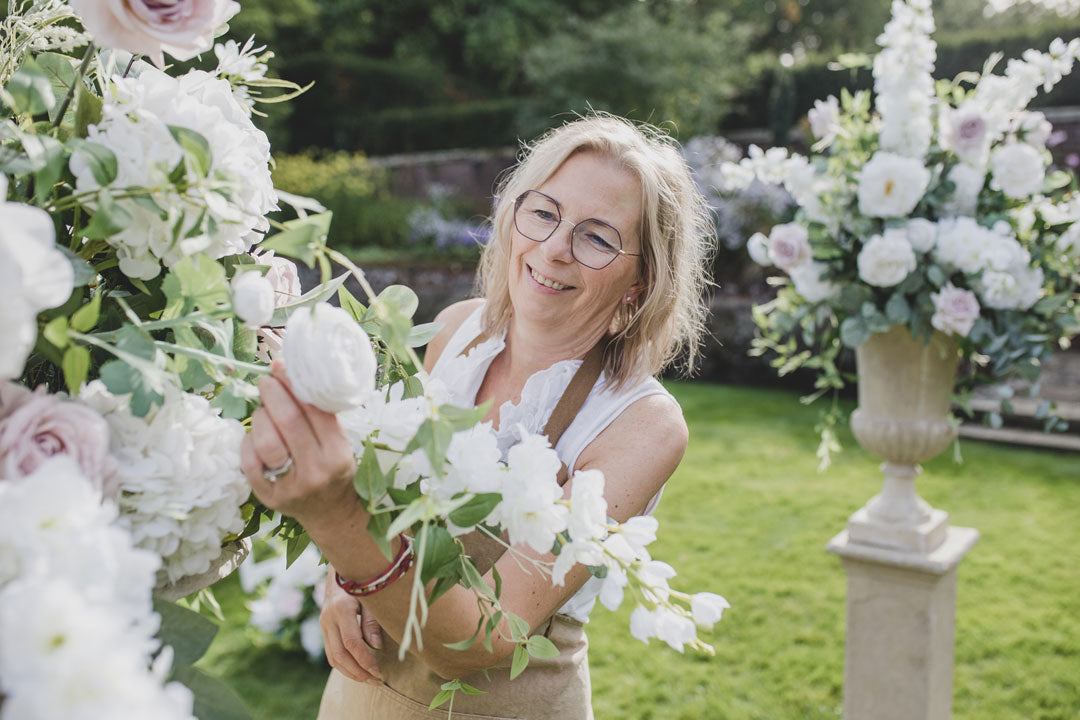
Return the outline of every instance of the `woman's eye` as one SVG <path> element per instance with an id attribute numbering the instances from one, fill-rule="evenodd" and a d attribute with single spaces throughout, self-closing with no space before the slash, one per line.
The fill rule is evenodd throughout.
<path id="1" fill-rule="evenodd" d="M 556 216 L 552 213 L 548 211 L 539 209 L 533 211 L 533 214 L 539 219 L 546 222 L 550 222 L 557 221 Z"/>
<path id="2" fill-rule="evenodd" d="M 600 250 L 609 251 L 614 250 L 614 246 L 602 237 L 592 233 L 590 233 L 586 236 L 591 245 Z"/>

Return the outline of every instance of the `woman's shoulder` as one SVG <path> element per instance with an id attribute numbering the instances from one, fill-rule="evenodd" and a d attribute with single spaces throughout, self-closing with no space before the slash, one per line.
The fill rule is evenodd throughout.
<path id="1" fill-rule="evenodd" d="M 429 373 L 451 339 L 464 322 L 478 309 L 482 307 L 486 301 L 482 298 L 472 298 L 451 304 L 438 313 L 433 321 L 444 325 L 426 347 L 424 358 L 424 367 Z"/>

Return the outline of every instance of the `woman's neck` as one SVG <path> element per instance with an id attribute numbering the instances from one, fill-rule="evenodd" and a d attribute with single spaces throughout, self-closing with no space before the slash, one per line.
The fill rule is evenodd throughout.
<path id="1" fill-rule="evenodd" d="M 505 356 L 504 361 L 511 377 L 524 379 L 560 361 L 583 358 L 606 333 L 608 325 L 599 325 L 594 328 L 576 328 L 569 334 L 564 327 L 530 327 L 528 323 L 512 316 L 507 331 Z"/>

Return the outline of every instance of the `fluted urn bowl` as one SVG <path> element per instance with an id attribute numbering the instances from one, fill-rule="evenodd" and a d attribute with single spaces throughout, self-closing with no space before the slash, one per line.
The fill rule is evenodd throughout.
<path id="1" fill-rule="evenodd" d="M 849 530 L 852 540 L 913 552 L 929 552 L 943 541 L 947 524 L 947 513 L 932 508 L 915 493 L 914 479 L 922 471 L 918 464 L 939 454 L 955 439 L 957 430 L 950 418 L 951 395 L 957 370 L 959 357 L 956 344 L 947 336 L 935 330 L 928 342 L 913 337 L 905 325 L 897 325 L 886 332 L 873 335 L 856 350 L 859 406 L 851 416 L 851 426 L 856 439 L 864 449 L 883 460 L 884 488 L 850 519 Z"/>
<path id="2" fill-rule="evenodd" d="M 250 537 L 226 543 L 222 548 L 222 553 L 205 572 L 180 578 L 173 583 L 164 583 L 155 588 L 153 593 L 155 597 L 170 601 L 181 599 L 212 585 L 226 577 L 238 568 L 241 563 L 247 558 L 251 550 L 251 542 Z"/>

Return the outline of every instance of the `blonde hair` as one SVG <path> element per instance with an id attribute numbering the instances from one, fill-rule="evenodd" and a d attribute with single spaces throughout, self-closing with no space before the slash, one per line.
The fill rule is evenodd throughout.
<path id="1" fill-rule="evenodd" d="M 685 352 L 685 373 L 693 372 L 704 330 L 707 310 L 704 292 L 708 282 L 706 263 L 712 250 L 712 220 L 706 204 L 673 140 L 654 127 L 635 124 L 615 116 L 597 114 L 583 117 L 549 131 L 530 146 L 523 145 L 518 164 L 498 181 L 491 239 L 483 251 L 477 278 L 478 293 L 487 299 L 483 315 L 484 330 L 492 336 L 506 329 L 512 312 L 508 281 L 509 259 L 515 199 L 528 189 L 536 189 L 555 173 L 569 157 L 582 152 L 594 152 L 618 162 L 639 179 L 642 193 L 641 244 L 641 267 L 645 290 L 631 303 L 619 305 L 610 331 L 612 339 L 605 351 L 603 365 L 609 383 L 618 388 L 634 377 L 656 374 Z"/>

